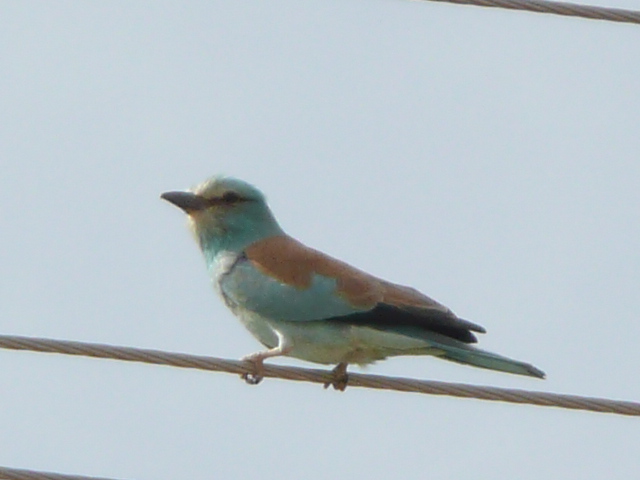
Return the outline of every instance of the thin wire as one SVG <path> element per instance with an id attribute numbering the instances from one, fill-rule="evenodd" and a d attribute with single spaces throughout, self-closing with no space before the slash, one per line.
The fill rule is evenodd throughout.
<path id="1" fill-rule="evenodd" d="M 101 477 L 94 477 L 71 475 L 20 469 L 16 469 L 4 467 L 0 467 L 0 479 L 7 480 L 115 480 Z"/>
<path id="2" fill-rule="evenodd" d="M 561 2 L 555 2 L 544 0 L 412 0 L 415 1 L 430 1 L 500 8 L 535 12 L 577 17 L 618 22 L 640 24 L 640 11 L 622 9 Z"/>
<path id="3" fill-rule="evenodd" d="M 437 395 L 441 395 L 553 407 L 634 416 L 640 416 L 640 403 L 552 393 L 422 380 L 350 373 L 348 386 Z M 253 372 L 252 365 L 243 362 L 211 357 L 99 344 L 15 336 L 0 335 L 0 348 L 55 353 L 121 360 L 231 373 L 240 375 Z M 265 365 L 264 377 L 325 384 L 333 382 L 331 371 L 269 365 Z"/>

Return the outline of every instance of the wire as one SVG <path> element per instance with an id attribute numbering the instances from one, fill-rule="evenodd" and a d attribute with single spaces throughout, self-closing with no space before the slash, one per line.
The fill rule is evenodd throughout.
<path id="1" fill-rule="evenodd" d="M 348 386 L 469 398 L 553 407 L 634 416 L 640 416 L 640 403 L 552 393 L 422 380 L 350 373 Z M 98 344 L 15 336 L 0 335 L 0 348 L 55 353 L 121 360 L 231 373 L 240 375 L 254 372 L 252 365 L 243 362 L 204 356 Z M 265 365 L 264 377 L 268 377 L 325 384 L 332 382 L 333 378 L 331 371 L 269 365 Z"/>
<path id="2" fill-rule="evenodd" d="M 591 6 L 579 4 L 541 0 L 412 0 L 415 1 L 430 1 L 500 8 L 535 12 L 577 17 L 618 22 L 640 24 L 640 11 L 636 11 L 623 9 L 604 7 Z"/>
<path id="3" fill-rule="evenodd" d="M 0 467 L 0 479 L 7 480 L 115 480 L 101 477 L 93 477 L 70 475 L 36 471 L 30 470 L 16 469 L 4 467 Z"/>

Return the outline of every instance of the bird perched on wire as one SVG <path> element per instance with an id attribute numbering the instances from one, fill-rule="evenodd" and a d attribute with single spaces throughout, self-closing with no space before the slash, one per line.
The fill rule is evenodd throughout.
<path id="1" fill-rule="evenodd" d="M 239 179 L 220 176 L 207 180 L 190 191 L 165 192 L 161 197 L 187 213 L 190 226 L 203 253 L 214 283 L 225 303 L 247 328 L 267 349 L 244 357 L 253 367 L 253 373 L 243 375 L 248 383 L 258 383 L 263 377 L 265 359 L 277 356 L 289 356 L 317 363 L 334 365 L 332 386 L 343 391 L 348 383 L 347 367 L 349 363 L 364 365 L 393 356 L 406 355 L 431 355 L 447 360 L 478 367 L 534 377 L 543 378 L 545 373 L 531 365 L 476 348 L 472 344 L 477 341 L 473 332 L 486 333 L 483 327 L 458 317 L 448 308 L 414 289 L 382 280 L 302 244 L 284 232 L 269 209 L 264 196 L 257 188 Z"/>

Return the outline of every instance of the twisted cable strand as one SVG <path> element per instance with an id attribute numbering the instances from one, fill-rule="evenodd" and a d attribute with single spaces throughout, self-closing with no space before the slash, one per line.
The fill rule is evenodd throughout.
<path id="1" fill-rule="evenodd" d="M 416 1 L 429 1 L 490 7 L 527 11 L 585 18 L 618 22 L 640 24 L 640 11 L 630 10 L 615 8 L 591 6 L 580 4 L 561 2 L 555 2 L 544 0 L 413 0 Z"/>
<path id="2" fill-rule="evenodd" d="M 16 469 L 4 467 L 0 467 L 0 479 L 7 480 L 115 480 L 99 477 L 91 477 L 85 476 L 69 475 L 54 473 L 20 469 Z"/>
<path id="3" fill-rule="evenodd" d="M 572 409 L 633 416 L 640 416 L 640 403 L 570 395 L 433 381 L 350 373 L 348 386 L 469 398 Z M 253 373 L 253 366 L 247 363 L 219 358 L 161 351 L 99 344 L 26 337 L 0 335 L 0 348 L 55 353 L 102 358 L 223 372 L 236 374 Z M 332 382 L 333 378 L 331 371 L 270 365 L 265 365 L 264 377 L 325 384 Z"/>

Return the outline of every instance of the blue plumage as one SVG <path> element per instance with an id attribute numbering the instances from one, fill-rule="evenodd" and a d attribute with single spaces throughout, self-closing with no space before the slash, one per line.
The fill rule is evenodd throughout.
<path id="1" fill-rule="evenodd" d="M 284 233 L 267 206 L 264 196 L 254 187 L 240 180 L 224 177 L 216 177 L 198 186 L 193 192 L 167 192 L 162 197 L 181 208 L 188 214 L 191 227 L 202 250 L 216 287 L 227 305 L 255 337 L 269 349 L 244 357 L 255 365 L 255 375 L 246 378 L 256 383 L 260 380 L 264 358 L 285 355 L 323 364 L 335 364 L 333 387 L 344 390 L 347 381 L 346 366 L 350 363 L 365 364 L 396 355 L 433 355 L 448 360 L 490 369 L 543 378 L 545 374 L 531 365 L 478 349 L 471 344 L 477 342 L 473 332 L 485 333 L 481 326 L 459 318 L 448 308 L 414 289 L 384 281 L 301 244 Z"/>

